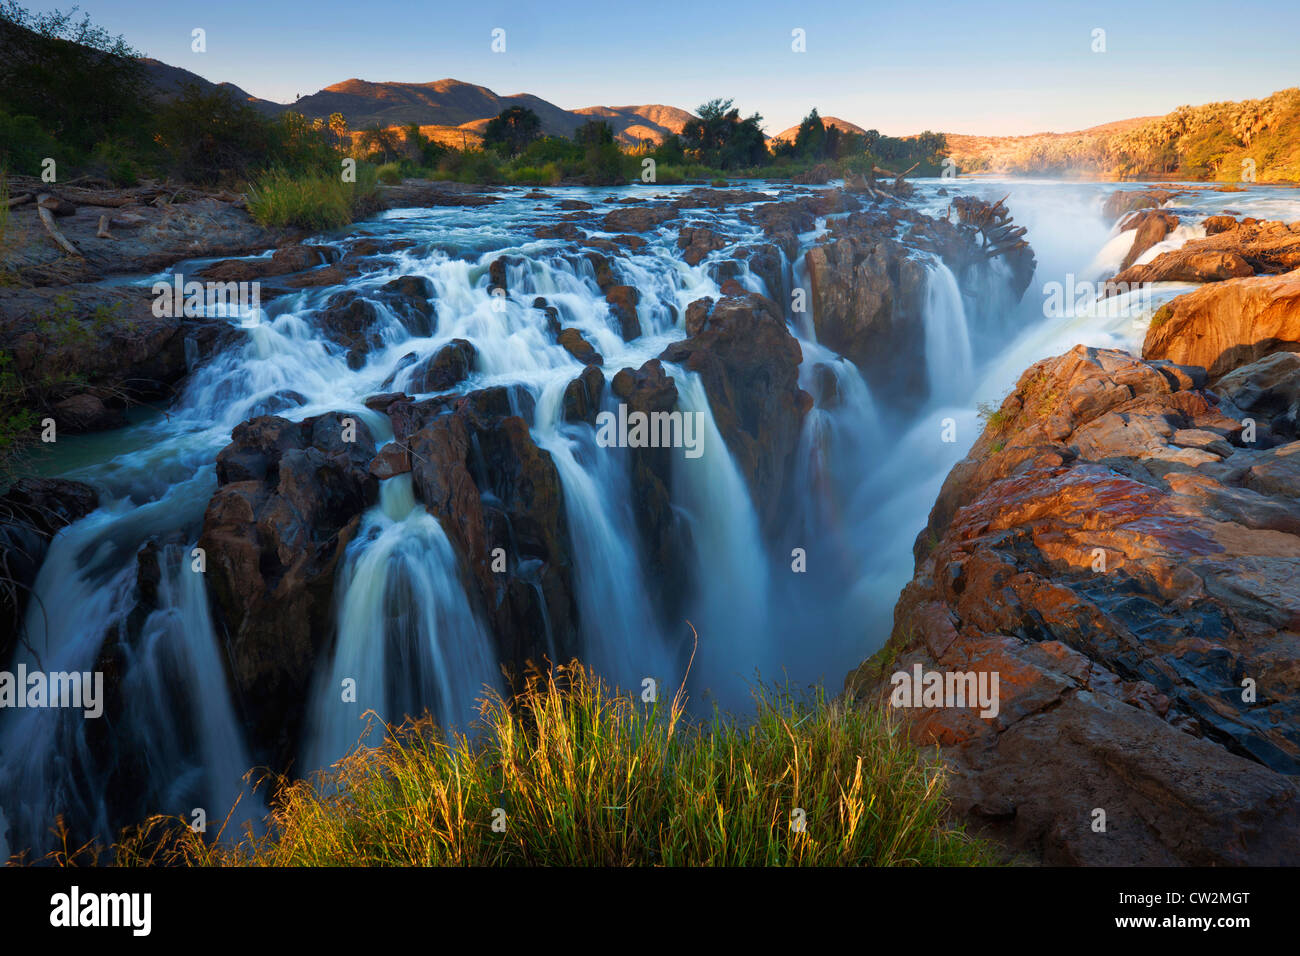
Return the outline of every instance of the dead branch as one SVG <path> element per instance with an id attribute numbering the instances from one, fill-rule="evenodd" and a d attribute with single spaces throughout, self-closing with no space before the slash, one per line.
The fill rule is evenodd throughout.
<path id="1" fill-rule="evenodd" d="M 81 252 L 63 235 L 54 222 L 54 216 L 51 210 L 59 201 L 45 192 L 37 197 L 37 203 L 38 213 L 46 230 L 58 246 L 73 256 L 84 258 Z"/>

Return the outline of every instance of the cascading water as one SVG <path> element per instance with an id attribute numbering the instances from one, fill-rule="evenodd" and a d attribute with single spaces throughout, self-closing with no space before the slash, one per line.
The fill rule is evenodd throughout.
<path id="1" fill-rule="evenodd" d="M 683 334 L 685 306 L 703 296 L 719 297 L 720 265 L 747 290 L 766 287 L 731 244 L 692 267 L 681 259 L 672 227 L 644 233 L 646 245 L 616 259 L 617 281 L 636 287 L 642 337 L 624 342 L 590 261 L 559 243 L 534 238 L 538 201 L 515 192 L 493 206 L 396 210 L 331 241 L 345 246 L 359 236 L 402 239 L 407 245 L 346 284 L 363 295 L 400 276 L 417 275 L 433 283 L 434 326 L 416 335 L 379 301 L 378 342 L 359 369 L 315 326 L 314 313 L 338 287 L 281 295 L 240 344 L 197 368 L 166 420 L 153 417 L 111 437 L 63 440 L 49 471 L 91 483 L 101 492 L 102 507 L 55 538 L 37 580 L 28 621 L 28 644 L 15 657 L 50 670 L 95 669 L 111 634 L 124 650 L 120 716 L 109 742 L 87 740 L 94 727 L 68 713 L 29 710 L 0 713 L 0 807 L 10 849 L 44 848 L 55 811 L 105 838 L 138 810 L 115 811 L 103 800 L 105 749 L 126 761 L 147 760 L 146 810 L 223 816 L 248 762 L 201 579 L 185 561 L 216 483 L 212 462 L 238 424 L 254 415 L 277 414 L 296 420 L 334 410 L 357 415 L 382 434 L 387 420 L 362 404 L 373 393 L 411 388 L 414 364 L 457 337 L 476 348 L 476 368 L 458 390 L 513 385 L 536 442 L 552 455 L 564 494 L 585 657 L 625 690 L 647 676 L 682 677 L 685 622 L 661 620 L 637 548 L 626 451 L 597 445 L 591 425 L 562 421 L 562 391 L 583 369 L 550 335 L 532 298 L 543 295 L 564 327 L 575 328 L 604 356 L 606 374 L 641 365 Z M 937 259 L 930 263 L 923 315 L 926 355 L 897 358 L 925 362 L 933 392 L 926 408 L 901 411 L 871 392 L 858 369 L 816 342 L 809 309 L 786 315 L 804 353 L 799 384 L 818 398 L 800 435 L 785 523 L 774 541 L 765 541 L 748 490 L 720 435 L 699 378 L 675 368 L 680 412 L 704 416 L 704 455 L 690 459 L 674 449 L 672 507 L 689 531 L 691 596 L 684 611 L 701 635 L 690 685 L 692 696 L 743 710 L 752 677 L 821 680 L 831 687 L 885 640 L 899 589 L 912 574 L 911 547 L 946 473 L 979 433 L 976 401 L 998 401 L 1028 364 L 1081 342 L 1130 347 L 1165 289 L 1137 315 L 1046 314 L 1037 286 L 1013 308 L 1000 262 L 958 277 Z M 339 567 L 337 635 L 317 672 L 300 771 L 323 766 L 358 741 L 366 708 L 391 721 L 427 708 L 442 722 L 463 725 L 482 689 L 498 680 L 493 642 L 465 594 L 458 556 L 439 523 L 414 500 L 410 476 L 389 478 Z M 918 182 L 922 208 L 941 214 L 953 191 L 1010 191 L 1009 205 L 1037 254 L 1041 279 L 1060 279 L 1096 260 L 1099 275 L 1128 250 L 1097 213 L 1096 185 L 959 183 Z M 156 597 L 142 618 L 136 611 L 137 553 L 156 544 L 162 574 Z M 745 245 L 769 240 L 734 209 L 693 211 Z M 1294 199 L 1256 190 L 1233 198 L 1235 207 L 1300 218 Z M 812 301 L 801 257 L 782 265 L 782 289 L 765 289 L 784 304 L 795 289 Z M 507 255 L 507 297 L 490 295 L 488 265 Z M 593 203 L 643 189 L 578 191 Z M 1189 199 L 1203 215 L 1220 211 L 1213 193 Z M 791 571 L 793 550 L 807 551 L 808 573 Z M 342 702 L 341 682 L 356 679 L 357 703 Z M 800 242 L 813 243 L 826 228 L 822 219 Z"/>
<path id="2" fill-rule="evenodd" d="M 927 279 L 921 316 L 925 339 L 925 358 L 932 402 L 960 401 L 969 394 L 974 370 L 974 363 L 963 298 L 955 277 L 947 265 L 937 259 L 927 263 Z"/>
<path id="3" fill-rule="evenodd" d="M 464 729 L 477 713 L 476 702 L 488 689 L 499 689 L 492 640 L 465 598 L 456 553 L 438 521 L 415 501 L 410 474 L 392 477 L 381 484 L 379 504 L 368 514 L 348 553 L 339 581 L 338 634 L 332 660 L 315 694 L 311 711 L 315 718 L 307 750 L 307 767 L 325 767 L 361 742 L 374 746 L 380 725 L 363 741 L 363 716 L 371 710 L 384 722 L 399 723 L 406 714 L 419 716 L 426 707 L 444 729 Z M 345 694 L 346 681 L 355 693 Z"/>

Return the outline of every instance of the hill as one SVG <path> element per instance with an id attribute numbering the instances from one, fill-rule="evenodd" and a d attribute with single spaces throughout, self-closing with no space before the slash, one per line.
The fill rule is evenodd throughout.
<path id="1" fill-rule="evenodd" d="M 821 117 L 824 126 L 837 128 L 844 132 L 862 135 L 867 132 L 864 128 L 841 118 L 830 116 Z M 799 125 L 791 127 L 772 137 L 771 141 L 793 141 L 798 133 Z"/>
<path id="2" fill-rule="evenodd" d="M 1069 133 L 1042 133 L 1016 137 L 986 137 L 947 133 L 948 149 L 962 171 L 1110 179 L 1179 178 L 1197 180 L 1236 181 L 1247 177 L 1249 168 L 1257 181 L 1300 181 L 1300 89 L 1290 88 L 1261 99 L 1181 107 L 1163 116 L 1133 118 Z"/>

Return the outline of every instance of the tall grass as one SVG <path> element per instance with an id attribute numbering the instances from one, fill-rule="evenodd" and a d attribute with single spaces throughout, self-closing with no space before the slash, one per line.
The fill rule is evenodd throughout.
<path id="1" fill-rule="evenodd" d="M 339 173 L 291 173 L 281 169 L 271 170 L 259 176 L 249 188 L 248 209 L 253 218 L 262 225 L 274 228 L 296 227 L 311 230 L 325 230 L 342 227 L 374 210 L 378 193 L 378 175 L 371 166 L 357 165 L 355 183 L 343 182 Z"/>
<path id="2" fill-rule="evenodd" d="M 193 865 L 459 865 L 504 866 L 937 865 L 990 863 L 989 849 L 946 822 L 942 771 L 925 760 L 884 713 L 765 689 L 756 692 L 756 715 L 741 724 L 716 713 L 711 720 L 691 721 L 680 697 L 653 705 L 613 693 L 574 664 L 533 678 L 510 703 L 495 695 L 484 700 L 477 734 L 445 736 L 425 720 L 404 723 L 381 746 L 357 749 L 329 770 L 304 781 L 282 781 L 264 834 L 218 843 L 192 833 L 176 818 L 153 818 L 115 848 L 118 862 L 128 865 L 165 862 Z"/>

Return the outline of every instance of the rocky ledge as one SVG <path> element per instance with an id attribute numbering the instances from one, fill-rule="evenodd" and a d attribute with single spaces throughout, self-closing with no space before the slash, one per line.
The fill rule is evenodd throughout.
<path id="1" fill-rule="evenodd" d="M 1030 367 L 946 483 L 915 548 L 916 572 L 896 606 L 893 633 L 883 650 L 848 677 L 847 691 L 858 699 L 890 697 L 893 674 L 926 671 L 998 674 L 1000 705 L 988 720 L 968 706 L 907 709 L 908 727 L 916 742 L 937 746 L 952 770 L 954 810 L 1025 857 L 1053 864 L 1285 864 L 1300 855 L 1300 590 L 1300 449 L 1294 416 L 1300 397 L 1300 356 L 1276 351 L 1211 381 L 1203 369 L 1081 346 Z"/>

